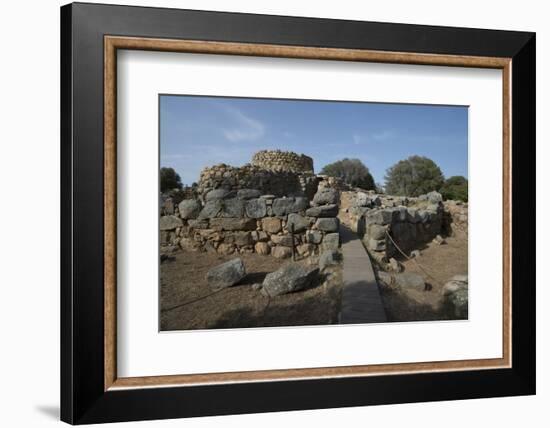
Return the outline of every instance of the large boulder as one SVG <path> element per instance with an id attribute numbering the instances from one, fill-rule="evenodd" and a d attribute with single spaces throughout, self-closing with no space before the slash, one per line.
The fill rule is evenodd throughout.
<path id="1" fill-rule="evenodd" d="M 384 225 L 391 224 L 393 219 L 393 209 L 376 209 L 368 211 L 365 215 L 366 223 L 369 224 L 375 224 Z"/>
<path id="2" fill-rule="evenodd" d="M 266 216 L 267 212 L 266 199 L 257 198 L 255 199 L 251 199 L 247 201 L 246 206 L 246 216 L 253 218 L 262 218 Z"/>
<path id="3" fill-rule="evenodd" d="M 210 269 L 207 273 L 206 279 L 210 287 L 214 289 L 218 289 L 230 287 L 236 284 L 246 276 L 246 272 L 244 264 L 240 258 L 236 258 Z"/>
<path id="4" fill-rule="evenodd" d="M 187 200 L 182 200 L 178 206 L 180 217 L 184 219 L 196 219 L 201 211 L 202 208 L 200 202 L 195 199 L 185 199 Z"/>
<path id="5" fill-rule="evenodd" d="M 298 291 L 312 286 L 316 282 L 319 268 L 309 269 L 295 263 L 289 263 L 276 271 L 266 275 L 262 285 L 262 293 L 271 297 Z"/>
<path id="6" fill-rule="evenodd" d="M 286 230 L 291 231 L 293 226 L 293 232 L 301 232 L 305 230 L 309 227 L 310 223 L 307 218 L 295 213 L 290 213 L 288 217 L 286 225 Z"/>
<path id="7" fill-rule="evenodd" d="M 308 202 L 307 198 L 303 197 L 279 198 L 273 200 L 272 208 L 274 215 L 279 216 L 284 216 L 291 213 L 296 213 L 304 210 L 308 207 Z"/>
<path id="8" fill-rule="evenodd" d="M 395 284 L 405 290 L 409 289 L 413 289 L 419 291 L 425 291 L 425 284 L 424 280 L 422 276 L 418 274 L 410 272 L 405 272 L 403 273 L 397 274 L 394 276 L 395 280 Z"/>
<path id="9" fill-rule="evenodd" d="M 456 319 L 468 319 L 468 275 L 455 275 L 442 287 L 441 292 L 443 299 L 443 309 L 449 318 Z"/>
<path id="10" fill-rule="evenodd" d="M 217 217 L 222 210 L 223 206 L 221 200 L 210 200 L 212 201 L 207 201 L 197 217 L 200 220 L 209 219 Z"/>
<path id="11" fill-rule="evenodd" d="M 363 192 L 357 192 L 356 194 L 353 202 L 354 206 L 359 207 L 364 207 L 368 206 L 370 199 L 368 194 Z"/>
<path id="12" fill-rule="evenodd" d="M 181 219 L 173 215 L 169 215 L 165 216 L 161 216 L 159 222 L 161 231 L 174 230 L 179 227 L 180 227 L 184 224 L 183 223 Z"/>
<path id="13" fill-rule="evenodd" d="M 221 201 L 221 210 L 219 216 L 226 218 L 236 218 L 244 216 L 244 201 L 240 199 L 236 198 L 231 198 L 229 199 L 225 199 Z"/>
<path id="14" fill-rule="evenodd" d="M 223 199 L 228 198 L 234 196 L 234 192 L 232 192 L 226 189 L 221 188 L 219 189 L 215 189 L 210 191 L 206 194 L 205 199 L 207 202 L 210 201 Z"/>
<path id="15" fill-rule="evenodd" d="M 260 197 L 262 193 L 258 190 L 254 189 L 242 189 L 238 190 L 237 195 L 238 198 L 246 200 L 258 198 Z"/>
<path id="16" fill-rule="evenodd" d="M 378 240 L 385 239 L 386 233 L 387 228 L 381 225 L 377 224 L 370 224 L 368 228 L 368 234 L 371 239 L 373 239 Z"/>
<path id="17" fill-rule="evenodd" d="M 313 207 L 306 210 L 306 215 L 313 217 L 336 217 L 338 214 L 338 205 L 334 204 L 324 205 Z"/>
<path id="18" fill-rule="evenodd" d="M 322 253 L 319 258 L 319 267 L 322 271 L 331 266 L 338 265 L 342 259 L 342 256 L 340 252 L 336 250 L 327 250 Z"/>
<path id="19" fill-rule="evenodd" d="M 339 233 L 327 233 L 324 237 L 321 246 L 322 251 L 333 250 L 337 250 L 339 247 L 340 241 L 340 237 Z"/>
<path id="20" fill-rule="evenodd" d="M 335 217 L 331 217 L 333 218 L 318 218 L 315 224 L 317 228 L 318 229 L 327 232 L 334 232 L 338 231 L 339 227 L 339 219 Z"/>
<path id="21" fill-rule="evenodd" d="M 321 205 L 336 204 L 338 203 L 338 190 L 331 188 L 323 188 L 318 190 L 313 199 L 313 203 L 317 206 Z"/>
<path id="22" fill-rule="evenodd" d="M 442 195 L 439 192 L 435 191 L 431 191 L 425 196 L 427 196 L 427 200 L 431 202 L 436 204 L 443 201 Z"/>

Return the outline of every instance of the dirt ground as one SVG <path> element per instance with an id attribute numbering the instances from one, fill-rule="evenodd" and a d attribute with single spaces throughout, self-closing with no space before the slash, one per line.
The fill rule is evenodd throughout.
<path id="1" fill-rule="evenodd" d="M 456 236 L 446 237 L 446 244 L 442 245 L 430 243 L 421 249 L 421 255 L 416 259 L 424 269 L 423 271 L 414 260 L 398 259 L 403 265 L 404 271 L 417 273 L 423 277 L 428 286 L 425 291 L 409 290 L 405 291 L 382 287 L 382 298 L 389 321 L 421 321 L 450 319 L 448 315 L 442 310 L 441 289 L 443 285 L 455 275 L 468 274 L 468 246 L 467 235 L 459 232 Z"/>
<path id="2" fill-rule="evenodd" d="M 245 254 L 224 256 L 206 252 L 178 252 L 162 263 L 160 271 L 160 323 L 162 331 L 173 330 L 231 328 L 337 324 L 341 298 L 341 269 L 334 270 L 332 274 L 321 275 L 321 284 L 316 287 L 301 291 L 271 298 L 263 296 L 260 291 L 251 289 L 253 284 L 262 282 L 266 274 L 274 271 L 289 261 L 256 254 Z M 214 292 L 205 281 L 208 269 L 236 257 L 242 258 L 248 275 L 237 285 Z"/>

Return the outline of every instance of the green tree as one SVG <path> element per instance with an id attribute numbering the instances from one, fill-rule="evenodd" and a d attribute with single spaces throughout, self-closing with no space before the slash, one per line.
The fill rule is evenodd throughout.
<path id="1" fill-rule="evenodd" d="M 445 200 L 460 200 L 464 202 L 468 202 L 468 181 L 465 177 L 461 176 L 452 176 L 447 179 L 441 189 L 440 192 Z"/>
<path id="2" fill-rule="evenodd" d="M 182 184 L 181 179 L 174 169 L 169 167 L 162 167 L 160 170 L 160 184 L 161 192 L 164 193 L 171 190 L 176 189 L 182 189 Z"/>
<path id="3" fill-rule="evenodd" d="M 334 162 L 323 167 L 321 174 L 340 178 L 349 185 L 355 187 L 359 187 L 366 190 L 370 190 L 375 189 L 375 185 L 374 180 L 368 169 L 361 160 L 344 158 L 344 159 Z"/>
<path id="4" fill-rule="evenodd" d="M 438 190 L 444 185 L 444 177 L 439 167 L 431 159 L 424 157 L 415 155 L 398 162 L 386 171 L 385 180 L 386 182 L 385 187 L 386 193 L 403 196 L 418 196 L 434 190 Z"/>

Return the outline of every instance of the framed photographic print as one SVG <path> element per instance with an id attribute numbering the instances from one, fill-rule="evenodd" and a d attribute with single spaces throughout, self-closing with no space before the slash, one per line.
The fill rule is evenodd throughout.
<path id="1" fill-rule="evenodd" d="M 75 3 L 61 8 L 62 245 L 61 342 L 62 420 L 75 424 L 535 394 L 535 37 L 533 33 Z"/>

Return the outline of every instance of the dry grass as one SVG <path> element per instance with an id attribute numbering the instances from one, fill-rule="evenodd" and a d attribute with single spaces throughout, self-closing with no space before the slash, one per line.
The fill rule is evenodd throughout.
<path id="1" fill-rule="evenodd" d="M 266 274 L 276 270 L 288 261 L 279 260 L 271 256 L 264 256 L 256 254 L 247 254 L 224 256 L 212 253 L 190 252 L 180 252 L 173 255 L 170 260 L 161 264 L 160 283 L 160 316 L 161 330 L 179 330 L 256 327 L 292 326 L 330 324 L 337 323 L 341 297 L 341 273 L 339 268 L 326 278 L 322 276 L 323 284 L 310 289 L 269 299 L 256 290 L 251 289 L 253 284 L 262 282 Z M 236 257 L 242 258 L 248 274 L 238 285 L 215 292 L 211 290 L 205 279 L 208 269 Z"/>
<path id="2" fill-rule="evenodd" d="M 424 269 L 423 271 L 414 260 L 399 259 L 407 272 L 414 272 L 422 276 L 429 288 L 425 291 L 409 290 L 399 290 L 388 288 L 382 288 L 382 295 L 383 301 L 389 321 L 420 321 L 449 319 L 449 315 L 442 310 L 441 289 L 443 285 L 455 275 L 468 273 L 468 246 L 467 235 L 459 233 L 455 236 L 445 238 L 447 243 L 443 245 L 438 245 L 431 243 L 421 249 L 421 255 L 417 260 Z"/>

